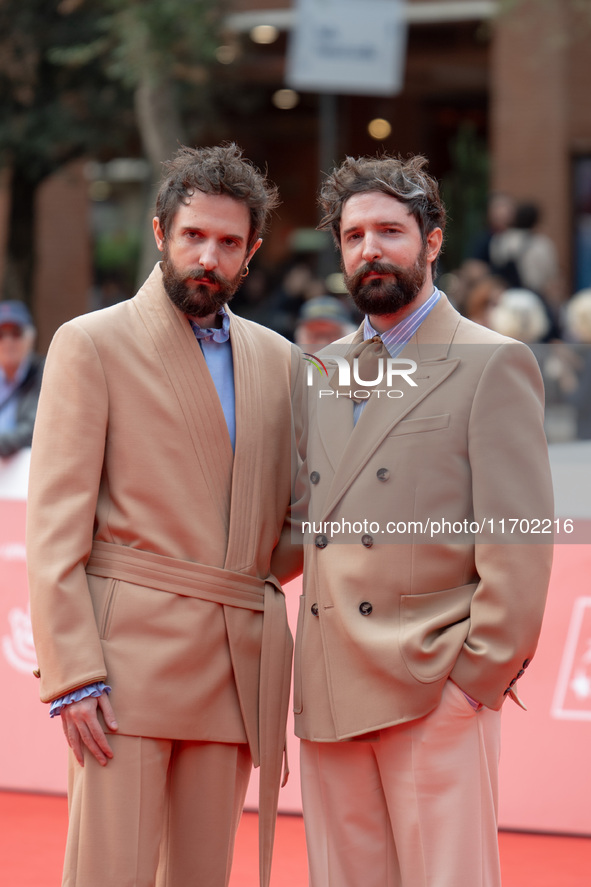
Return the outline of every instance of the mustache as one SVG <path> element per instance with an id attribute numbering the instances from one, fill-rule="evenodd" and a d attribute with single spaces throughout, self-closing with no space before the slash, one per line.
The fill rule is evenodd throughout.
<path id="1" fill-rule="evenodd" d="M 215 271 L 207 271 L 202 268 L 196 268 L 185 272 L 183 276 L 185 280 L 204 281 L 215 284 L 220 284 L 223 282 L 223 278 L 218 275 Z"/>
<path id="2" fill-rule="evenodd" d="M 350 279 L 354 285 L 361 282 L 364 277 L 369 273 L 375 273 L 398 276 L 404 273 L 405 269 L 396 265 L 374 261 L 367 263 L 355 272 Z"/>

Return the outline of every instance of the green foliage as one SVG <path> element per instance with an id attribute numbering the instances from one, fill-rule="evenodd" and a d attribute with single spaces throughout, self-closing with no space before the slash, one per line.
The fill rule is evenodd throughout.
<path id="1" fill-rule="evenodd" d="M 99 154 L 102 149 L 120 150 L 134 133 L 133 92 L 138 83 L 148 78 L 156 87 L 163 79 L 200 86 L 208 80 L 208 66 L 213 59 L 225 4 L 209 0 L 29 0 L 0 0 L 0 162 L 21 166 L 32 179 L 38 181 L 69 160 L 84 153 Z"/>
<path id="2" fill-rule="evenodd" d="M 72 44 L 55 46 L 51 51 L 50 59 L 59 64 L 71 66 L 87 64 L 100 59 L 107 76 L 129 88 L 135 88 L 148 71 L 156 84 L 164 78 L 201 82 L 208 76 L 206 66 L 213 61 L 226 3 L 208 0 L 107 0 L 102 0 L 102 13 L 96 21 L 94 34 Z"/>
<path id="3" fill-rule="evenodd" d="M 112 275 L 120 276 L 132 293 L 134 286 L 134 278 L 141 251 L 141 233 L 136 229 L 126 231 L 104 232 L 97 237 L 94 246 L 94 263 L 96 270 L 104 279 Z"/>
<path id="4" fill-rule="evenodd" d="M 167 109 L 174 108 L 181 118 L 184 98 L 193 115 L 208 95 L 208 68 L 214 57 L 227 0 L 0 0 L 0 165 L 12 168 L 11 196 L 4 290 L 9 297 L 30 299 L 33 282 L 35 189 L 46 177 L 80 155 L 101 158 L 137 150 L 138 140 L 146 146 L 145 131 L 157 132 L 162 119 L 151 103 L 143 101 L 143 117 L 137 115 L 136 95 L 140 86 L 142 96 L 164 95 Z M 125 263 L 129 264 L 137 252 L 137 244 L 124 244 Z M 106 266 L 113 262 L 113 245 L 105 245 Z"/>
<path id="5" fill-rule="evenodd" d="M 450 145 L 451 170 L 442 180 L 442 194 L 448 213 L 448 223 L 446 235 L 445 249 L 442 255 L 442 263 L 448 272 L 459 266 L 475 236 L 485 226 L 489 173 L 488 151 L 485 143 L 478 135 L 474 126 L 468 123 L 461 126 Z"/>
<path id="6" fill-rule="evenodd" d="M 98 151 L 106 145 L 120 145 L 124 127 L 128 130 L 133 120 L 131 93 L 105 77 L 101 61 L 97 57 L 61 64 L 52 56 L 55 49 L 85 42 L 90 44 L 96 39 L 103 16 L 102 4 L 93 0 L 82 2 L 57 2 L 51 0 L 0 0 L 0 162 L 18 168 L 33 181 L 39 181 L 67 161 L 90 150 Z M 115 116 L 124 126 L 112 127 Z"/>
<path id="7" fill-rule="evenodd" d="M 225 4 L 207 0 L 112 0 L 104 0 L 111 11 L 106 25 L 114 45 L 108 65 L 111 75 L 134 87 L 147 70 L 157 82 L 163 78 L 202 82 L 206 75 L 206 65 L 212 62 L 218 42 L 217 38 L 222 22 Z"/>

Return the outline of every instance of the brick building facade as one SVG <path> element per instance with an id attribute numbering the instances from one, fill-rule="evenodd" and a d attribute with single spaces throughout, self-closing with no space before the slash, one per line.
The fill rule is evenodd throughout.
<path id="1" fill-rule="evenodd" d="M 434 174 L 443 181 L 454 169 L 458 133 L 469 130 L 478 144 L 489 147 L 489 187 L 541 205 L 543 229 L 556 243 L 564 273 L 566 296 L 575 289 L 577 202 L 574 187 L 576 165 L 591 157 L 591 104 L 587 95 L 591 81 L 588 41 L 591 30 L 591 15 L 573 0 L 513 0 L 503 13 L 495 0 L 407 0 L 408 31 L 404 86 L 400 95 L 387 97 L 339 95 L 332 100 L 332 158 L 383 150 L 427 154 Z M 217 117 L 207 133 L 207 141 L 236 140 L 257 165 L 266 166 L 281 190 L 283 203 L 259 257 L 269 267 L 287 259 L 295 231 L 315 228 L 318 169 L 330 162 L 322 146 L 321 127 L 326 102 L 314 93 L 302 93 L 293 109 L 277 108 L 274 94 L 284 87 L 286 46 L 295 15 L 290 0 L 233 0 L 227 39 L 234 61 L 219 65 L 220 98 Z M 40 193 L 37 244 L 39 261 L 34 306 L 43 350 L 60 322 L 89 309 L 92 278 L 90 219 L 92 205 L 83 164 L 77 164 L 48 180 Z M 258 24 L 275 25 L 278 33 L 272 43 L 258 44 L 251 39 L 251 28 Z M 377 117 L 391 124 L 391 134 L 377 141 L 368 133 L 368 123 Z M 0 178 L 0 256 L 2 251 L 2 199 L 6 200 L 6 181 Z"/>

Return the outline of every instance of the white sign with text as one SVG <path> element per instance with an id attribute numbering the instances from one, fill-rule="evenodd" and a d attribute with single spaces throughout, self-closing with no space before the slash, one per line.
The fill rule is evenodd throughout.
<path id="1" fill-rule="evenodd" d="M 401 0 L 365 0 L 361 3 L 350 0 L 295 0 L 296 23 L 291 35 L 288 49 L 286 81 L 289 87 L 304 91 L 370 95 L 374 94 L 391 95 L 401 91 L 403 85 L 406 42 L 406 24 Z"/>

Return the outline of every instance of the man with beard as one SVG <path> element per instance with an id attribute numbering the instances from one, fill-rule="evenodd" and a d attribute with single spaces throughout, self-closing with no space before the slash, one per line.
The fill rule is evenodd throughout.
<path id="1" fill-rule="evenodd" d="M 182 148 L 169 164 L 158 196 L 154 232 L 163 259 L 133 299 L 73 320 L 58 330 L 50 347 L 33 445 L 28 506 L 28 556 L 33 624 L 43 698 L 60 717 L 69 747 L 69 828 L 63 884 L 69 887 L 153 887 L 227 887 L 235 835 L 252 766 L 260 766 L 261 884 L 268 884 L 276 808 L 283 757 L 292 647 L 280 584 L 299 569 L 289 530 L 292 446 L 290 388 L 293 345 L 271 331 L 233 315 L 227 306 L 258 247 L 269 213 L 277 205 L 277 189 L 232 144 L 211 148 Z"/>
<path id="2" fill-rule="evenodd" d="M 527 347 L 463 319 L 433 283 L 433 269 L 442 244 L 445 216 L 436 181 L 425 172 L 426 159 L 348 158 L 326 180 L 321 192 L 322 228 L 331 228 L 341 253 L 345 280 L 356 305 L 367 316 L 358 331 L 318 354 L 326 373 L 312 372 L 306 472 L 310 480 L 303 593 L 296 640 L 294 705 L 296 732 L 301 739 L 301 776 L 311 887 L 500 887 L 497 835 L 497 781 L 501 705 L 507 697 L 520 703 L 515 686 L 535 653 L 551 568 L 551 536 L 536 535 L 536 527 L 552 527 L 552 488 L 543 423 L 543 389 L 536 361 Z"/>

